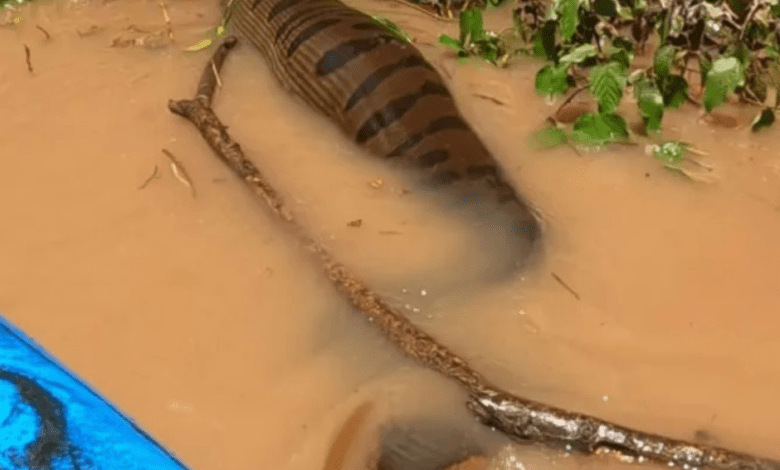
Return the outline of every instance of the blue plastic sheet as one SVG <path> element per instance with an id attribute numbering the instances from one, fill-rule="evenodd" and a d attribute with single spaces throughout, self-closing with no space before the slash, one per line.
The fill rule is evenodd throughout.
<path id="1" fill-rule="evenodd" d="M 186 467 L 114 407 L 69 372 L 50 355 L 0 316 L 0 470 L 186 470 Z"/>

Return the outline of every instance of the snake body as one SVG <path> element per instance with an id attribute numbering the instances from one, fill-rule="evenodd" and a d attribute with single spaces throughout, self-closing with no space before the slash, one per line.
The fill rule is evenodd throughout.
<path id="1" fill-rule="evenodd" d="M 339 126 L 346 136 L 375 155 L 412 170 L 426 186 L 440 193 L 451 192 L 484 213 L 499 210 L 518 241 L 522 257 L 527 256 L 539 234 L 539 226 L 527 205 L 502 175 L 501 168 L 481 140 L 462 117 L 451 94 L 440 75 L 415 47 L 397 36 L 371 17 L 336 0 L 233 0 L 228 28 L 258 49 L 283 87 Z"/>
<path id="2" fill-rule="evenodd" d="M 216 72 L 220 68 L 227 50 L 236 42 L 233 38 L 220 46 L 202 76 L 195 100 L 169 101 L 170 110 L 190 120 L 224 162 L 230 166 L 256 194 L 266 202 L 271 210 L 315 256 L 331 282 L 356 310 L 368 318 L 408 357 L 458 383 L 469 395 L 468 407 L 484 423 L 526 443 L 534 442 L 558 446 L 587 455 L 610 452 L 624 459 L 655 462 L 688 469 L 709 468 L 720 470 L 780 470 L 780 462 L 755 457 L 721 448 L 706 446 L 634 430 L 594 417 L 566 410 L 513 395 L 490 383 L 461 358 L 394 309 L 345 266 L 335 260 L 326 248 L 315 241 L 293 217 L 257 168 L 245 158 L 240 146 L 229 136 L 226 126 L 222 124 L 210 108 L 211 97 L 216 86 Z M 279 9 L 278 5 L 299 4 L 308 0 L 277 0 L 275 11 Z M 254 9 L 244 10 L 252 13 Z"/>

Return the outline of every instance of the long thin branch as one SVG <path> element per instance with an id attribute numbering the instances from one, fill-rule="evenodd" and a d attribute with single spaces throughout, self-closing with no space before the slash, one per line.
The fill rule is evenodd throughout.
<path id="1" fill-rule="evenodd" d="M 356 274 L 340 263 L 298 223 L 279 195 L 262 174 L 244 155 L 239 144 L 233 140 L 209 105 L 216 86 L 216 71 L 220 70 L 227 53 L 237 42 L 233 37 L 220 45 L 204 71 L 198 86 L 196 99 L 169 101 L 169 109 L 192 122 L 221 160 L 227 164 L 268 207 L 284 226 L 297 237 L 307 250 L 312 253 L 334 286 L 359 312 L 376 325 L 389 340 L 408 357 L 452 379 L 469 393 L 468 408 L 487 425 L 493 426 L 509 436 L 524 442 L 536 442 L 589 455 L 606 451 L 625 457 L 634 457 L 637 462 L 649 461 L 692 468 L 708 467 L 725 470 L 780 470 L 780 463 L 722 449 L 663 437 L 619 426 L 597 418 L 560 409 L 512 395 L 493 385 L 453 352 L 411 322 L 366 285 Z"/>

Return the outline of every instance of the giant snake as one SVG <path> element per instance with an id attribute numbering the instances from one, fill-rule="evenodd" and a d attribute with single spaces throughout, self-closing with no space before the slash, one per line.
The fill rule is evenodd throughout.
<path id="1" fill-rule="evenodd" d="M 340 126 L 344 133 L 371 153 L 401 163 L 417 172 L 429 186 L 490 195 L 496 207 L 508 209 L 525 256 L 539 236 L 539 227 L 529 208 L 505 180 L 496 161 L 463 119 L 441 77 L 414 47 L 394 35 L 372 18 L 335 0 L 232 0 L 229 28 L 259 50 L 282 86 Z M 218 70 L 225 56 L 221 48 L 205 71 L 195 99 L 169 102 L 170 110 L 191 120 L 218 154 L 265 201 L 280 219 L 299 232 L 301 240 L 320 260 L 329 278 L 350 303 L 378 325 L 396 346 L 408 356 L 456 381 L 469 395 L 468 407 L 485 423 L 521 440 L 557 445 L 588 454 L 603 450 L 617 451 L 620 455 L 691 468 L 704 467 L 739 470 L 780 470 L 780 463 L 729 451 L 641 432 L 592 417 L 517 397 L 491 384 L 459 357 L 393 309 L 298 226 L 260 172 L 246 158 L 209 106 L 214 86 L 212 68 Z"/>

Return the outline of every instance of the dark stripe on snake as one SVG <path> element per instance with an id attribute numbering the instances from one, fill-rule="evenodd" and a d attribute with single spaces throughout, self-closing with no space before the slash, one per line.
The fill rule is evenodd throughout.
<path id="1" fill-rule="evenodd" d="M 430 81 L 426 81 L 418 91 L 408 94 L 392 101 L 381 110 L 375 113 L 366 121 L 359 128 L 355 138 L 358 143 L 364 143 L 376 135 L 383 129 L 394 122 L 400 120 L 423 96 L 432 95 L 449 96 L 449 92 L 443 84 Z"/>
<path id="2" fill-rule="evenodd" d="M 346 102 L 345 109 L 347 112 L 353 107 L 364 97 L 374 90 L 383 81 L 391 76 L 396 72 L 414 67 L 421 67 L 433 69 L 422 57 L 417 54 L 412 54 L 392 64 L 389 64 L 379 68 L 362 82 Z"/>
<path id="3" fill-rule="evenodd" d="M 338 18 L 332 18 L 330 19 L 322 20 L 312 25 L 305 29 L 296 37 L 292 41 L 287 50 L 287 58 L 291 57 L 294 52 L 304 43 L 320 32 L 341 22 L 342 20 Z"/>

